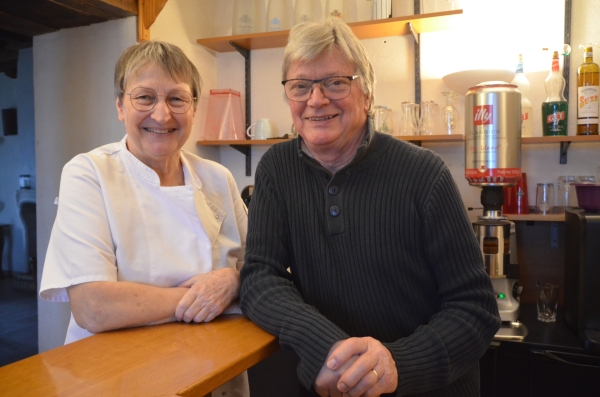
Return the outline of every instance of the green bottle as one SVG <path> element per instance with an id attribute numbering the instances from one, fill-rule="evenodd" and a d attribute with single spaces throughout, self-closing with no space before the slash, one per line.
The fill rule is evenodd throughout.
<path id="1" fill-rule="evenodd" d="M 549 75 L 545 80 L 545 84 L 547 96 L 545 100 L 542 104 L 542 118 L 543 136 L 564 136 L 568 135 L 567 131 L 568 121 L 568 104 L 564 96 L 565 81 L 559 70 L 559 66 L 558 51 L 554 51 L 552 61 L 552 69 Z"/>

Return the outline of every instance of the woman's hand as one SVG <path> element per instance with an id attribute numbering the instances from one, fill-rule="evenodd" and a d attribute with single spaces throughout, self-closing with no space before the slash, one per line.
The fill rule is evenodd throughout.
<path id="1" fill-rule="evenodd" d="M 230 303 L 238 297 L 239 290 L 241 283 L 239 271 L 229 268 L 225 268 L 192 277 L 177 286 L 190 289 L 179 302 L 176 308 L 175 316 L 178 321 L 193 322 L 207 322 L 212 320 L 226 309 Z"/>

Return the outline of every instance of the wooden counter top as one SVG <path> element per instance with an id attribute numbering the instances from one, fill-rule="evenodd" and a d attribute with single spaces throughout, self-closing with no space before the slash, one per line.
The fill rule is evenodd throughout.
<path id="1" fill-rule="evenodd" d="M 101 333 L 74 343 L 51 350 L 0 368 L 0 394 L 11 396 L 206 396 L 213 390 L 278 350 L 279 346 L 276 338 L 261 329 L 242 315 L 230 315 L 218 318 L 212 322 L 199 324 L 173 323 Z"/>

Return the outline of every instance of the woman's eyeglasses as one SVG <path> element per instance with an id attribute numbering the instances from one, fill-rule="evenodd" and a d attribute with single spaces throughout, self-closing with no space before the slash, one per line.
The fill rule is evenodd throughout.
<path id="1" fill-rule="evenodd" d="M 163 95 L 158 95 L 153 89 L 142 87 L 137 87 L 130 92 L 125 94 L 130 96 L 131 103 L 134 109 L 144 112 L 151 111 L 155 106 L 158 101 L 158 98 Z M 196 100 L 191 94 L 183 90 L 174 90 L 164 96 L 167 106 L 171 112 L 179 114 L 185 113 L 190 109 L 192 102 Z"/>

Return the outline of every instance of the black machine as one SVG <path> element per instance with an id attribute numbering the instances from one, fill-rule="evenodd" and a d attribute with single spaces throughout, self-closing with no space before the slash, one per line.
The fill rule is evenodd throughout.
<path id="1" fill-rule="evenodd" d="M 565 312 L 565 320 L 569 326 L 575 330 L 581 339 L 585 349 L 595 352 L 600 354 L 600 213 L 585 212 L 585 210 L 568 208 L 565 213 L 566 233 L 565 262 L 565 294 L 564 298 Z"/>

